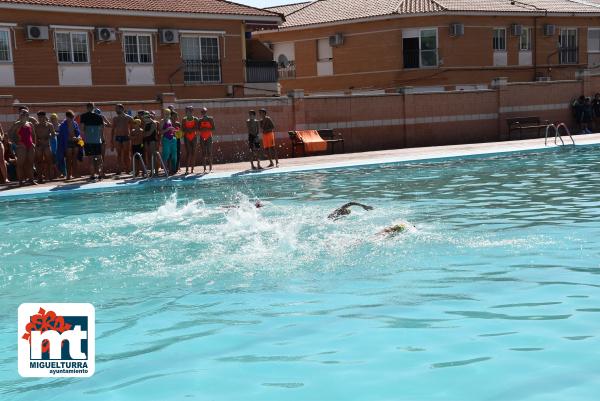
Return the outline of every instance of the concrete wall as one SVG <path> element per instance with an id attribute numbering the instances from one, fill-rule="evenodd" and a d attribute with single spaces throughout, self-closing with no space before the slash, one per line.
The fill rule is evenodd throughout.
<path id="1" fill-rule="evenodd" d="M 278 97 L 235 99 L 177 99 L 173 93 L 162 94 L 162 101 L 130 102 L 125 103 L 126 108 L 135 111 L 142 109 L 158 111 L 173 103 L 183 116 L 185 105 L 192 105 L 196 108 L 207 107 L 216 120 L 215 153 L 217 162 L 226 162 L 247 160 L 248 154 L 245 120 L 249 109 L 267 108 L 276 125 L 279 152 L 282 157 L 290 157 L 290 144 L 287 133 L 291 130 L 331 128 L 344 135 L 347 153 L 396 148 L 494 141 L 505 139 L 507 132 L 506 118 L 522 116 L 537 116 L 544 120 L 566 122 L 569 126 L 573 126 L 570 102 L 581 94 L 591 96 L 600 90 L 600 77 L 586 73 L 577 80 L 552 82 L 509 83 L 504 79 L 496 79 L 490 90 L 429 93 L 405 93 L 380 95 L 305 97 L 298 91 L 290 97 Z M 81 113 L 86 105 L 82 102 L 68 103 L 42 103 L 29 105 L 32 112 L 42 109 L 48 112 L 56 112 L 62 117 L 68 108 Z M 18 104 L 11 95 L 0 97 L 0 120 L 6 130 L 14 118 Z M 111 118 L 115 102 L 96 103 Z"/>

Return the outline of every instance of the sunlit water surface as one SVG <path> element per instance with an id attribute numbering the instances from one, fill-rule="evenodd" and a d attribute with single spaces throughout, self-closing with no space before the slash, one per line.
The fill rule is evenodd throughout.
<path id="1" fill-rule="evenodd" d="M 423 164 L 394 165 L 199 182 L 194 184 L 0 202 L 0 400 L 12 400 L 317 400 L 594 400 L 600 393 L 600 300 L 600 159 L 598 147 L 557 152 Z M 21 379 L 16 372 L 16 309 L 21 302 L 92 302 L 97 313 L 97 373 L 90 379 Z M 375 206 L 371 212 L 354 209 L 352 215 L 334 222 L 325 218 L 332 210 L 351 199 Z M 417 230 L 389 239 L 376 233 L 397 221 L 410 221 Z M 260 198 L 266 207 L 257 210 L 251 203 Z"/>

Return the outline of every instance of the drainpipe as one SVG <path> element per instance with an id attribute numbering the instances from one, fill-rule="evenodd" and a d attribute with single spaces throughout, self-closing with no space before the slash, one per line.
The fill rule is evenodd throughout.
<path id="1" fill-rule="evenodd" d="M 537 79 L 537 46 L 538 34 L 537 30 L 538 24 L 538 16 L 534 16 L 534 36 L 532 45 L 533 47 L 533 60 L 534 74 L 533 81 L 535 82 Z"/>

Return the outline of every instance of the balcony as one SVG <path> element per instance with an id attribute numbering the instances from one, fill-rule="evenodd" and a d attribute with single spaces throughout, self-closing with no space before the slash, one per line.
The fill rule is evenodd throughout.
<path id="1" fill-rule="evenodd" d="M 296 76 L 296 68 L 295 63 L 292 59 L 291 61 L 288 61 L 285 65 L 280 63 L 278 67 L 278 73 L 279 79 L 294 79 Z"/>
<path id="2" fill-rule="evenodd" d="M 246 60 L 246 83 L 273 83 L 278 81 L 277 63 L 274 61 L 262 61 Z"/>

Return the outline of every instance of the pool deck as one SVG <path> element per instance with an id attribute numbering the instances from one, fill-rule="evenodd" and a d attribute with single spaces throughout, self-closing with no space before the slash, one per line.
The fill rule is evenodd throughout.
<path id="1" fill-rule="evenodd" d="M 396 149 L 390 150 L 305 157 L 280 160 L 280 167 L 258 171 L 249 170 L 249 162 L 222 164 L 215 165 L 213 173 L 204 175 L 200 174 L 190 175 L 176 175 L 167 179 L 163 177 L 151 179 L 134 179 L 129 175 L 116 179 L 109 177 L 103 181 L 95 182 L 88 182 L 85 178 L 68 181 L 54 181 L 40 185 L 20 187 L 10 186 L 0 186 L 0 199 L 42 196 L 59 193 L 67 193 L 83 191 L 98 191 L 120 188 L 124 189 L 138 187 L 152 183 L 163 185 L 170 183 L 189 182 L 222 178 L 245 176 L 255 176 L 336 168 L 407 162 L 430 161 L 469 157 L 498 155 L 519 152 L 527 152 L 556 149 L 561 146 L 554 146 L 554 139 L 549 140 L 546 147 L 542 138 L 524 140 L 429 147 Z M 600 144 L 600 133 L 596 134 L 573 136 L 577 146 L 584 146 Z M 568 137 L 564 139 L 568 147 L 571 142 Z M 195 167 L 197 171 L 202 168 Z"/>

